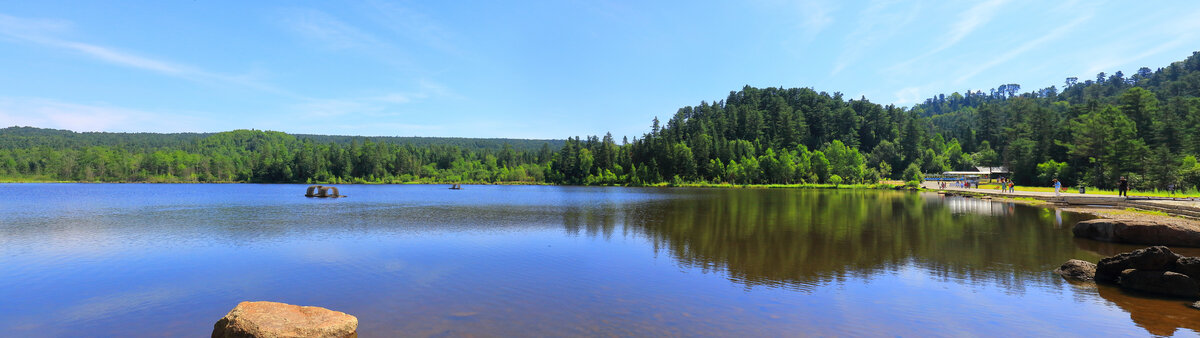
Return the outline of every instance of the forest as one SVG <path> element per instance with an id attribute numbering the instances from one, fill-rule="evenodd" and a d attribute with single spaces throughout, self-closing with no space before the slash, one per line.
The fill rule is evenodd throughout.
<path id="1" fill-rule="evenodd" d="M 611 134 L 553 140 L 419 138 L 294 135 L 269 131 L 241 130 L 210 134 L 86 133 L 25 127 L 0 128 L 0 178 L 13 180 L 105 182 L 259 182 L 400 183 L 404 182 L 529 183 L 584 185 L 640 185 L 695 183 L 768 184 L 822 183 L 827 184 L 873 183 L 883 179 L 920 181 L 924 174 L 986 166 L 1007 166 L 1018 185 L 1048 185 L 1053 178 L 1070 185 L 1110 188 L 1124 175 L 1137 189 L 1160 189 L 1170 185 L 1195 189 L 1200 182 L 1200 51 L 1182 60 L 1158 69 L 1142 68 L 1132 75 L 1099 73 L 1094 79 L 1066 78 L 1063 85 L 1022 92 L 1019 84 L 1002 84 L 993 89 L 937 95 L 911 107 L 880 104 L 806 88 L 743 88 L 720 99 L 678 109 L 665 123 L 654 117 L 647 134 L 617 142 Z"/>

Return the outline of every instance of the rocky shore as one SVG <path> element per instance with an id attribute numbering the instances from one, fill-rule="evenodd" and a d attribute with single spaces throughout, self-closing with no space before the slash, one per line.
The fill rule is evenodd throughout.
<path id="1" fill-rule="evenodd" d="M 1053 271 L 1067 279 L 1079 281 L 1095 281 L 1101 283 L 1114 283 L 1123 288 L 1162 295 L 1185 298 L 1196 300 L 1200 295 L 1200 257 L 1187 257 L 1176 254 L 1164 246 L 1153 246 L 1105 258 L 1095 263 L 1072 259 Z"/>
<path id="2" fill-rule="evenodd" d="M 1200 247 L 1200 227 L 1190 224 L 1190 220 L 1182 219 L 1167 221 L 1144 219 L 1128 219 L 1103 218 L 1081 221 L 1074 225 L 1073 232 L 1075 237 L 1120 243 L 1193 247 Z"/>

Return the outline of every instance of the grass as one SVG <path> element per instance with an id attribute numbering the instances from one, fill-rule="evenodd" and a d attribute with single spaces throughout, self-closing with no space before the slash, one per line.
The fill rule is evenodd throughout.
<path id="1" fill-rule="evenodd" d="M 1006 200 L 1016 201 L 1031 205 L 1040 205 L 1049 203 L 1049 202 L 1042 200 L 1030 197 L 1005 197 Z"/>
<path id="2" fill-rule="evenodd" d="M 1167 191 L 1159 190 L 1132 190 L 1127 193 L 1131 196 L 1164 197 L 1177 197 L 1181 198 L 1192 197 L 1200 197 L 1200 191 L 1191 191 L 1184 193 L 1177 192 L 1171 195 Z M 1053 193 L 1053 187 L 1023 186 L 1015 186 L 1015 191 L 1020 192 L 1024 191 L 1031 192 L 1040 192 Z M 1088 187 L 1085 194 L 1092 195 L 1110 195 L 1114 196 L 1118 195 L 1118 190 L 1107 190 Z M 989 189 L 999 191 L 999 185 L 995 184 L 980 184 L 979 189 L 982 190 Z M 1064 188 L 1062 192 L 1069 193 L 1078 193 L 1078 187 L 1071 188 Z"/>
<path id="3" fill-rule="evenodd" d="M 1137 209 L 1129 207 L 1130 208 L 1125 208 L 1124 211 L 1151 215 L 1162 216 L 1170 216 L 1168 213 L 1160 211 L 1145 210 Z"/>
<path id="4" fill-rule="evenodd" d="M 0 176 L 0 183 L 66 183 L 70 181 L 65 181 L 52 179 L 47 176 Z"/>
<path id="5" fill-rule="evenodd" d="M 884 183 L 876 184 L 842 184 L 838 185 L 828 184 L 741 184 L 719 183 L 697 182 L 675 184 L 667 183 L 660 183 L 644 186 L 655 187 L 701 187 L 724 188 L 739 188 L 762 189 L 779 188 L 802 189 L 894 189 L 898 186 Z"/>
<path id="6" fill-rule="evenodd" d="M 1009 199 L 1020 201 L 1035 202 L 1045 203 L 1045 201 L 1030 197 L 1013 197 Z"/>

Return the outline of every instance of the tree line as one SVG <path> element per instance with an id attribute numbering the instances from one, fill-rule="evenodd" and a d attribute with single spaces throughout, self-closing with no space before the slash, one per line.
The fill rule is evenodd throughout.
<path id="1" fill-rule="evenodd" d="M 680 108 L 664 123 L 655 117 L 647 134 L 617 142 L 611 134 L 553 140 L 462 139 L 445 138 L 375 138 L 289 134 L 248 130 L 209 134 L 150 134 L 86 133 L 15 127 L 0 130 L 0 176 L 72 181 L 189 182 L 515 182 L 590 185 L 638 185 L 692 182 L 747 184 L 841 183 L 873 183 L 883 179 L 920 180 L 925 173 L 972 169 L 976 166 L 1008 166 L 1016 183 L 1044 185 L 1057 178 L 1067 184 L 1109 188 L 1123 175 L 1139 188 L 1197 187 L 1200 177 L 1200 51 L 1185 59 L 1156 70 L 1142 68 L 1132 75 L 1099 73 L 1094 81 L 1068 77 L 1061 90 L 1056 86 L 1020 93 L 1020 84 L 1003 84 L 985 93 L 980 90 L 936 96 L 910 108 L 872 103 L 864 97 L 854 99 L 806 88 L 756 88 L 747 86 L 721 99 Z"/>
<path id="2" fill-rule="evenodd" d="M 16 178 L 93 182 L 247 182 L 280 183 L 326 182 L 333 183 L 470 182 L 545 182 L 545 172 L 554 153 L 550 145 L 555 141 L 541 141 L 536 149 L 527 141 L 519 149 L 508 142 L 494 147 L 492 141 L 464 139 L 461 144 L 407 143 L 387 139 L 356 138 L 344 143 L 337 139 L 306 138 L 279 132 L 243 130 L 203 135 L 189 134 L 139 134 L 120 137 L 86 136 L 73 139 L 73 132 L 31 128 L 7 128 L 0 131 L 0 175 Z"/>

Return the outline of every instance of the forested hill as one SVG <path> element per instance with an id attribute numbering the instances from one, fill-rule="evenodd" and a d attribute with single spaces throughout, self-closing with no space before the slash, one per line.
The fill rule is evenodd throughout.
<path id="1" fill-rule="evenodd" d="M 638 182 L 670 180 L 775 183 L 808 182 L 868 182 L 884 177 L 911 180 L 924 173 L 971 169 L 975 166 L 1009 166 L 1017 183 L 1048 185 L 1055 177 L 1067 183 L 1111 188 L 1120 176 L 1128 176 L 1138 188 L 1161 188 L 1173 183 L 1193 188 L 1200 183 L 1200 169 L 1195 158 L 1200 150 L 1200 51 L 1185 60 L 1154 70 L 1145 67 L 1129 77 L 1122 73 L 1098 74 L 1095 81 L 1067 78 L 1063 90 L 1053 87 L 1022 93 L 1018 84 L 1006 84 L 987 92 L 941 95 L 909 109 L 874 104 L 864 98 L 845 100 L 841 96 L 804 88 L 743 88 L 718 101 L 682 108 L 662 126 L 656 118 L 651 132 L 633 143 L 617 169 L 628 168 Z M 568 139 L 566 155 L 574 148 Z M 602 176 L 606 167 L 591 173 Z"/>
<path id="2" fill-rule="evenodd" d="M 1132 75 L 1100 73 L 1094 81 L 1067 78 L 1061 91 L 1057 86 L 1022 93 L 1018 84 L 1006 84 L 991 90 L 940 95 L 910 108 L 884 105 L 806 88 L 744 88 L 720 99 L 682 108 L 664 122 L 654 118 L 649 133 L 618 143 L 611 135 L 568 138 L 564 141 L 418 138 L 371 138 L 301 135 L 245 130 L 212 134 L 141 134 L 81 133 L 31 128 L 0 129 L 0 178 L 79 181 L 244 182 L 541 182 L 565 184 L 652 184 L 666 182 L 786 183 L 870 183 L 886 178 L 917 181 L 925 173 L 972 169 L 976 166 L 1008 166 L 1018 184 L 1048 185 L 1055 177 L 1067 184 L 1111 188 L 1124 175 L 1138 188 L 1161 188 L 1173 183 L 1193 190 L 1200 181 L 1200 51 L 1184 60 L 1153 70 L 1144 67 Z"/>
<path id="3" fill-rule="evenodd" d="M 123 133 L 101 132 L 73 132 L 75 131 L 13 126 L 0 129 L 0 149 L 39 146 L 50 146 L 62 148 L 74 148 L 90 146 L 116 146 L 135 149 L 184 148 L 199 140 L 217 133 Z M 482 138 L 419 137 L 359 136 L 292 134 L 299 139 L 307 139 L 320 143 L 335 143 L 348 146 L 354 142 L 362 143 L 367 141 L 401 145 L 406 144 L 420 147 L 436 145 L 461 147 L 468 149 L 485 149 L 498 150 L 503 149 L 506 144 L 517 150 L 528 151 L 538 151 L 545 142 L 555 149 L 561 148 L 564 140 Z"/>
<path id="4" fill-rule="evenodd" d="M 1142 188 L 1163 188 L 1170 184 L 1194 187 L 1200 184 L 1200 171 L 1195 158 L 1200 152 L 1200 52 L 1194 52 L 1189 58 L 1157 69 L 1142 67 L 1130 76 L 1120 71 L 1096 74 L 1095 79 L 1066 78 L 1061 88 L 1054 86 L 1022 93 L 1016 84 L 1003 85 L 989 92 L 940 95 L 912 108 L 918 115 L 929 116 L 933 132 L 942 134 L 947 139 L 958 139 L 964 152 L 975 152 L 972 160 L 981 165 L 1005 164 L 1011 168 L 1020 183 L 1046 184 L 1055 176 L 1071 184 L 1078 182 L 1090 186 L 1110 187 L 1122 176 L 1127 176 Z"/>

